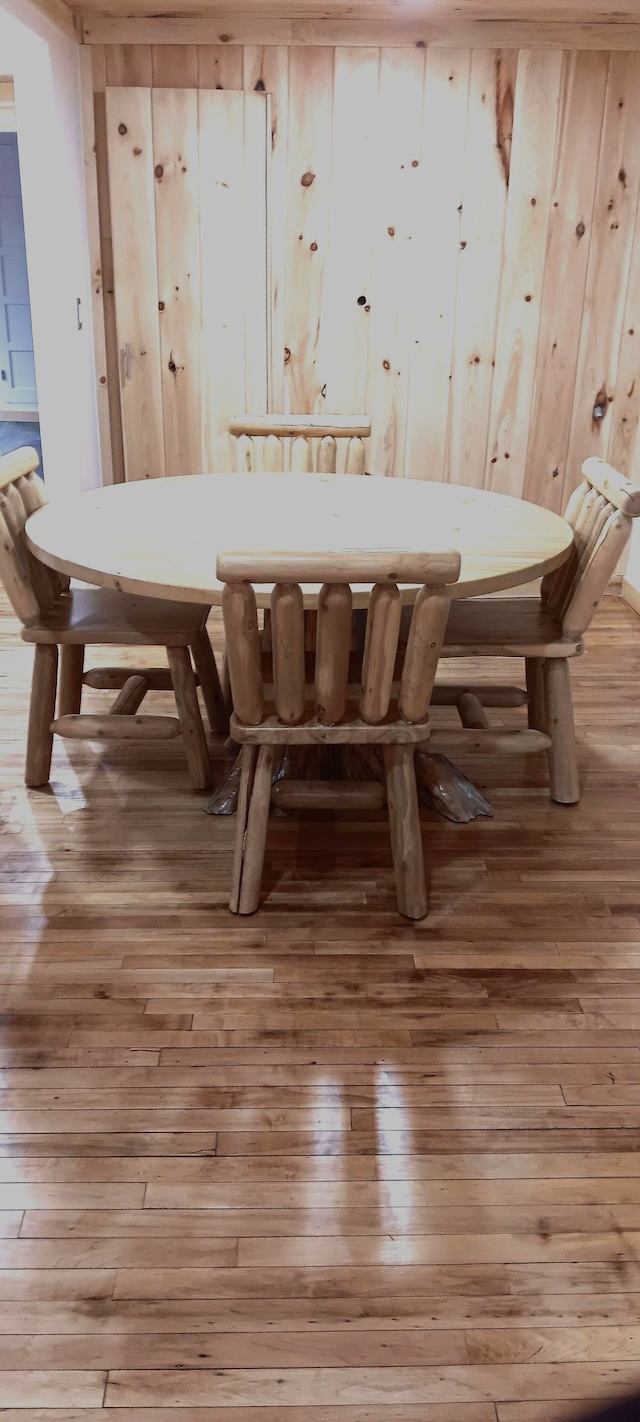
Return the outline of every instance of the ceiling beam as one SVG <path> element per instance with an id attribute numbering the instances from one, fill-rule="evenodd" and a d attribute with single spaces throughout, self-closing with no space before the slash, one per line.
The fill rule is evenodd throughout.
<path id="1" fill-rule="evenodd" d="M 45 16 L 55 27 L 79 44 L 82 40 L 80 20 L 74 14 L 70 7 L 62 0 L 29 0 L 30 4 L 41 14 Z"/>
<path id="2" fill-rule="evenodd" d="M 259 12 L 195 17 L 158 16 L 157 11 L 153 16 L 100 15 L 81 7 L 83 43 L 88 44 L 151 44 L 308 45 L 476 48 L 554 48 L 611 50 L 640 50 L 640 23 L 627 21 L 540 21 L 505 19 L 468 19 L 441 12 L 437 17 L 432 13 L 429 20 L 297 20 L 262 17 Z M 40 0 L 41 6 L 55 5 L 67 9 L 62 0 Z"/>

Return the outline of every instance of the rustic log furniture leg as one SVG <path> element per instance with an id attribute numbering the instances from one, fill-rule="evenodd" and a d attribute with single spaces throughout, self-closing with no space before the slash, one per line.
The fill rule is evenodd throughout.
<path id="1" fill-rule="evenodd" d="M 257 753 L 257 747 L 247 744 L 242 747 L 234 768 L 238 772 L 239 788 L 236 793 L 237 812 L 235 841 L 230 900 L 230 910 L 234 913 L 239 913 L 239 906 L 248 811 Z"/>
<path id="2" fill-rule="evenodd" d="M 83 678 L 85 649 L 83 645 L 68 644 L 61 647 L 58 701 L 58 717 L 68 714 L 80 714 Z"/>
<path id="3" fill-rule="evenodd" d="M 174 691 L 182 732 L 192 785 L 194 789 L 203 790 L 211 785 L 211 770 L 207 745 L 198 702 L 196 684 L 188 649 L 184 647 L 167 647 L 167 653 Z"/>
<path id="4" fill-rule="evenodd" d="M 35 788 L 46 784 L 49 780 L 53 742 L 51 727 L 54 717 L 58 667 L 58 647 L 54 644 L 36 644 L 30 704 L 25 773 L 25 784 L 30 788 Z"/>
<path id="5" fill-rule="evenodd" d="M 227 736 L 229 729 L 229 718 L 213 650 L 206 630 L 202 630 L 196 636 L 191 644 L 191 649 L 202 692 L 211 731 L 215 734 Z"/>
<path id="6" fill-rule="evenodd" d="M 413 746 L 385 745 L 383 750 L 385 763 L 388 810 L 399 912 L 408 918 L 418 920 L 426 917 L 428 906 L 425 879 L 423 850 L 419 816 Z"/>
<path id="7" fill-rule="evenodd" d="M 546 732 L 545 692 L 544 685 L 544 658 L 526 658 L 525 663 L 528 704 L 528 724 L 530 729 Z"/>
<path id="8" fill-rule="evenodd" d="M 254 913 L 258 907 L 266 841 L 270 803 L 274 750 L 272 746 L 262 745 L 259 750 L 249 799 L 246 829 L 244 840 L 238 910 L 239 914 L 248 915 Z"/>
<path id="9" fill-rule="evenodd" d="M 420 802 L 441 816 L 455 823 L 466 823 L 480 816 L 493 817 L 494 813 L 492 806 L 481 793 L 447 757 L 419 749 L 416 753 L 416 771 Z"/>
<path id="10" fill-rule="evenodd" d="M 544 676 L 547 732 L 551 739 L 551 746 L 548 753 L 551 798 L 558 803 L 573 804 L 579 801 L 580 793 L 569 667 L 567 658 L 547 658 L 544 665 Z"/>

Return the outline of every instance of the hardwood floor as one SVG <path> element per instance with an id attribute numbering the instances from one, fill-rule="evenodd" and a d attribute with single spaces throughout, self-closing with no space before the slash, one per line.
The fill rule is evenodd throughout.
<path id="1" fill-rule="evenodd" d="M 106 748 L 57 742 L 50 789 L 27 792 L 22 780 L 30 658 L 3 603 L 0 661 L 0 1088 L 0 1412 L 4 1422 L 169 1422 L 556 1422 L 640 1387 L 640 717 L 640 622 L 612 597 L 598 616 L 588 655 L 573 668 L 583 799 L 577 808 L 549 803 L 545 761 L 475 762 L 471 774 L 495 805 L 495 818 L 455 827 L 425 813 L 424 838 L 431 899 L 430 917 L 411 925 L 396 914 L 388 829 L 383 815 L 271 819 L 265 869 L 265 902 L 256 918 L 241 920 L 227 912 L 234 822 L 203 815 L 204 798 L 189 790 L 182 744 Z M 492 723 L 519 724 L 519 712 L 494 712 Z M 87 708 L 104 709 L 105 693 L 87 691 Z M 144 707 L 166 711 L 169 699 L 156 693 Z"/>

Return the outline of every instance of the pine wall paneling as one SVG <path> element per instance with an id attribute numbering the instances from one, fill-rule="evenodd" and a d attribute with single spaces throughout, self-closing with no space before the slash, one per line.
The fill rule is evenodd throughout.
<path id="1" fill-rule="evenodd" d="M 269 180 L 270 340 L 269 399 L 272 410 L 366 412 L 374 421 L 368 468 L 390 475 L 431 478 L 496 488 L 561 510 L 586 454 L 598 452 L 638 478 L 640 307 L 640 53 L 602 50 L 381 47 L 373 45 L 139 44 L 93 46 L 107 346 L 114 338 L 109 309 L 109 206 L 99 112 L 104 86 L 239 88 L 271 95 L 271 147 Z M 178 410 L 175 456 L 180 462 Z"/>
<path id="2" fill-rule="evenodd" d="M 115 304 L 125 477 L 131 479 L 195 473 L 228 466 L 231 452 L 227 421 L 236 408 L 264 409 L 268 401 L 268 327 L 266 190 L 270 97 L 264 93 L 193 87 L 119 86 L 106 88 L 106 128 Z M 197 53 L 188 50 L 175 65 L 175 54 L 152 57 L 152 74 L 170 78 L 182 67 L 193 84 L 197 75 Z"/>

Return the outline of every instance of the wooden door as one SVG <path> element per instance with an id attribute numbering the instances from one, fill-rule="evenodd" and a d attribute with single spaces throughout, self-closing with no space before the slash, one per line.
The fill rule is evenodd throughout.
<path id="1" fill-rule="evenodd" d="M 37 405 L 35 370 L 24 228 L 20 182 L 17 137 L 15 133 L 3 132 L 0 136 L 0 406 L 35 409 Z"/>
<path id="2" fill-rule="evenodd" d="M 267 411 L 268 266 L 267 215 L 268 95 L 219 90 L 114 88 L 106 92 L 107 129 L 116 311 L 119 350 L 125 477 L 131 479 L 232 469 L 233 461 L 226 423 L 240 409 Z"/>

